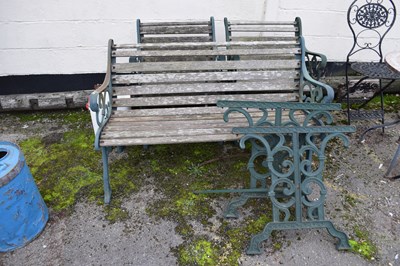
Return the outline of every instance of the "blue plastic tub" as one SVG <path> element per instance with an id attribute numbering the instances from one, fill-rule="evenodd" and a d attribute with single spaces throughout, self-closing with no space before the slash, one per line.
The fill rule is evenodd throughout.
<path id="1" fill-rule="evenodd" d="M 23 246 L 36 237 L 44 228 L 48 219 L 48 210 L 42 198 L 26 163 L 23 154 L 17 145 L 10 142 L 0 141 L 0 252 L 7 252 Z"/>

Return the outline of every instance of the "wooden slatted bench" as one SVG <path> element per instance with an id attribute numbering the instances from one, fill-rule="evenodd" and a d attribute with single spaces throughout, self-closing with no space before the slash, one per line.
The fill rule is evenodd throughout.
<path id="1" fill-rule="evenodd" d="M 300 36 L 296 39 L 279 42 L 271 41 L 241 42 L 218 42 L 149 43 L 117 45 L 110 39 L 108 47 L 108 63 L 105 81 L 90 97 L 90 108 L 96 113 L 98 128 L 96 135 L 95 147 L 102 150 L 105 203 L 109 203 L 111 195 L 108 167 L 108 157 L 111 147 L 134 145 L 147 145 L 181 143 L 233 141 L 239 138 L 231 133 L 232 128 L 248 125 L 243 116 L 230 117 L 230 124 L 223 122 L 223 110 L 216 106 L 217 100 L 234 100 L 284 102 L 305 102 L 328 103 L 333 99 L 333 90 L 330 86 L 314 80 L 309 76 L 304 65 L 304 38 Z M 215 60 L 198 60 L 202 56 L 215 58 Z M 232 56 L 240 57 L 240 60 L 229 60 Z M 136 62 L 129 62 L 132 57 L 138 58 Z M 178 57 L 184 57 L 186 61 L 181 61 Z"/>

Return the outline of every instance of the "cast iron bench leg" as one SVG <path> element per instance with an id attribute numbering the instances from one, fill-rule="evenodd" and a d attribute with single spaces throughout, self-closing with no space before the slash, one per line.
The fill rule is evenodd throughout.
<path id="1" fill-rule="evenodd" d="M 108 156 L 108 155 L 110 148 L 108 147 L 102 147 L 102 153 L 103 169 L 103 173 L 104 193 L 104 202 L 105 204 L 109 204 L 110 203 L 111 195 L 111 190 L 109 178 Z"/>

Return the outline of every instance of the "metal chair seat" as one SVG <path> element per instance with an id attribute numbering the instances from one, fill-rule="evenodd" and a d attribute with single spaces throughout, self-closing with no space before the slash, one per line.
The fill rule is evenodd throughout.
<path id="1" fill-rule="evenodd" d="M 370 78 L 395 80 L 400 79 L 400 72 L 394 70 L 385 63 L 371 62 L 359 62 L 351 64 L 351 68 L 355 71 L 361 74 Z"/>

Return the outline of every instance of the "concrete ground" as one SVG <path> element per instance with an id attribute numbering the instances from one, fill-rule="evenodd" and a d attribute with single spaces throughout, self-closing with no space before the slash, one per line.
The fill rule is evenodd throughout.
<path id="1" fill-rule="evenodd" d="M 334 163 L 338 164 L 338 170 L 326 182 L 328 197 L 326 201 L 326 215 L 338 228 L 350 235 L 354 233 L 354 227 L 358 225 L 368 232 L 368 240 L 378 249 L 373 258 L 367 259 L 357 252 L 339 251 L 335 248 L 336 239 L 330 236 L 326 230 L 298 230 L 279 232 L 274 239 L 263 242 L 263 254 L 250 256 L 243 251 L 236 265 L 396 265 L 400 265 L 400 180 L 392 181 L 383 176 L 397 147 L 396 142 L 400 135 L 400 125 L 386 129 L 385 134 L 378 130 L 368 133 L 365 143 L 359 143 L 357 139 L 365 124 L 358 124 L 357 133 L 351 136 L 351 145 L 349 149 L 332 153 Z M 136 193 L 125 199 L 122 206 L 131 211 L 131 218 L 123 222 L 109 223 L 105 218 L 103 206 L 83 201 L 78 202 L 71 215 L 61 216 L 50 219 L 43 232 L 39 236 L 24 247 L 11 252 L 0 254 L 0 265 L 10 266 L 17 265 L 178 265 L 178 259 L 172 249 L 186 241 L 174 230 L 178 223 L 172 219 L 155 219 L 146 212 L 147 205 L 158 197 L 150 181 Z M 209 221 L 212 225 L 208 226 L 192 221 L 194 230 L 218 242 L 219 236 L 215 230 L 221 222 L 222 213 L 229 199 L 215 197 L 212 204 L 217 213 Z M 3 125 L 0 131 L 2 140 L 18 141 L 23 137 L 16 130 L 10 131 Z M 393 173 L 400 174 L 399 162 Z M 272 248 L 277 241 L 282 244 L 280 248 Z M 232 225 L 241 221 L 229 220 Z M 348 203 L 348 198 L 353 198 L 354 202 Z M 398 114 L 391 114 L 391 118 L 396 118 Z"/>

